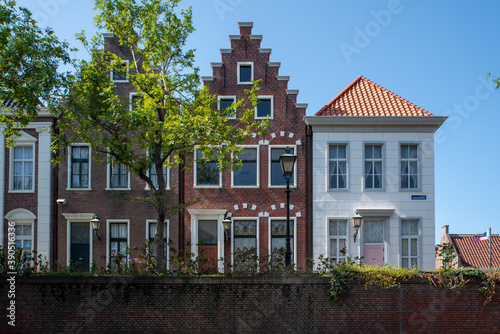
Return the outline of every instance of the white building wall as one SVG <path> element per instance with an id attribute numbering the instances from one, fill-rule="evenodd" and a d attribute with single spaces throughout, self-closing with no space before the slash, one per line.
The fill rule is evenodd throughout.
<path id="1" fill-rule="evenodd" d="M 433 133 L 329 133 L 313 131 L 313 256 L 315 260 L 322 254 L 328 257 L 328 219 L 348 219 L 348 241 L 347 250 L 350 257 L 363 256 L 363 236 L 362 227 L 354 244 L 353 238 L 355 231 L 352 227 L 351 219 L 357 209 L 394 209 L 393 213 L 384 220 L 384 263 L 400 266 L 401 239 L 400 220 L 406 218 L 420 219 L 419 266 L 423 269 L 434 269 L 434 227 L 435 223 L 434 172 L 434 152 Z M 365 143 L 383 143 L 383 161 L 385 188 L 381 191 L 363 191 L 364 169 L 363 150 Z M 399 152 L 401 143 L 419 143 L 419 178 L 420 190 L 399 190 Z M 328 148 L 330 143 L 347 143 L 348 190 L 328 191 Z M 412 200 L 410 195 L 427 195 L 426 200 Z"/>

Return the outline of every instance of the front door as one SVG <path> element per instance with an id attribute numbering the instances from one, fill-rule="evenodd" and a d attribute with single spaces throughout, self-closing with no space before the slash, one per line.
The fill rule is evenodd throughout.
<path id="1" fill-rule="evenodd" d="M 364 243 L 364 263 L 367 265 L 378 265 L 382 266 L 384 263 L 384 248 L 383 225 L 383 220 L 365 220 L 363 225 L 364 227 L 363 233 Z"/>
<path id="2" fill-rule="evenodd" d="M 217 246 L 218 240 L 217 235 L 217 220 L 198 220 L 198 245 L 199 257 L 203 259 L 200 263 L 199 268 L 200 271 L 213 271 L 217 270 L 217 261 L 218 257 Z"/>
<path id="3" fill-rule="evenodd" d="M 90 267 L 90 228 L 89 223 L 71 223 L 71 228 L 70 235 L 71 239 L 70 252 L 70 264 L 73 270 L 78 271 L 89 271 Z"/>

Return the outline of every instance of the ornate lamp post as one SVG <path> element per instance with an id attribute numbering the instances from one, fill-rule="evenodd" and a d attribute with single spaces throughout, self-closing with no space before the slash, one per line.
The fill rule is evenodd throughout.
<path id="1" fill-rule="evenodd" d="M 294 166 L 297 158 L 297 156 L 291 153 L 291 149 L 287 147 L 284 154 L 281 155 L 279 159 L 283 176 L 285 177 L 287 186 L 286 190 L 287 200 L 287 229 L 286 240 L 285 263 L 286 267 L 291 266 L 291 258 L 290 235 L 290 192 L 289 183 L 290 179 L 293 175 Z"/>
<path id="2" fill-rule="evenodd" d="M 101 240 L 101 235 L 98 235 L 97 232 L 100 228 L 101 223 L 98 219 L 96 213 L 91 221 L 92 228 L 94 231 L 96 236 L 99 241 Z"/>

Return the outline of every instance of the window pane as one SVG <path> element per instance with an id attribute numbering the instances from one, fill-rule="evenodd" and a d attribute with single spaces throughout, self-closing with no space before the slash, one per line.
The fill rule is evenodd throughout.
<path id="1" fill-rule="evenodd" d="M 340 189 L 345 189 L 346 187 L 346 176 L 339 175 L 341 176 L 339 176 L 338 187 Z"/>
<path id="2" fill-rule="evenodd" d="M 418 265 L 418 259 L 416 258 L 411 258 L 411 266 L 413 267 L 417 267 Z"/>
<path id="3" fill-rule="evenodd" d="M 382 157 L 382 146 L 380 145 L 374 145 L 373 148 L 374 152 L 373 153 L 373 157 L 376 159 L 381 159 Z"/>
<path id="4" fill-rule="evenodd" d="M 346 175 L 347 170 L 346 167 L 346 161 L 339 161 L 338 164 L 338 170 L 339 174 Z"/>
<path id="5" fill-rule="evenodd" d="M 240 82 L 250 82 L 252 77 L 251 73 L 252 69 L 252 66 L 250 65 L 240 65 Z"/>
<path id="6" fill-rule="evenodd" d="M 337 221 L 333 220 L 332 219 L 329 223 L 329 234 L 330 236 L 334 236 L 337 235 Z"/>
<path id="7" fill-rule="evenodd" d="M 29 161 L 26 161 L 24 164 L 24 175 L 27 176 L 31 176 L 33 173 L 33 162 Z"/>
<path id="8" fill-rule="evenodd" d="M 409 251 L 408 244 L 408 240 L 407 238 L 403 238 L 402 241 L 402 256 L 408 256 L 408 249 Z"/>
<path id="9" fill-rule="evenodd" d="M 402 145 L 401 148 L 401 158 L 404 159 L 408 159 L 409 155 L 409 149 L 408 145 Z"/>
<path id="10" fill-rule="evenodd" d="M 237 236 L 256 236 L 257 221 L 253 220 L 235 220 L 234 223 L 234 235 Z"/>
<path id="11" fill-rule="evenodd" d="M 219 110 L 225 111 L 224 114 L 233 116 L 234 112 L 235 111 L 228 108 L 233 104 L 234 100 L 232 99 L 225 98 L 219 100 Z"/>
<path id="12" fill-rule="evenodd" d="M 414 189 L 417 188 L 418 188 L 418 179 L 416 175 L 411 175 L 410 178 L 410 188 Z"/>
<path id="13" fill-rule="evenodd" d="M 365 148 L 365 157 L 366 159 L 370 159 L 373 158 L 373 146 L 371 145 L 366 145 Z"/>
<path id="14" fill-rule="evenodd" d="M 271 99 L 260 99 L 258 100 L 257 111 L 257 117 L 264 117 L 271 116 Z"/>
<path id="15" fill-rule="evenodd" d="M 206 245 L 216 245 L 217 243 L 217 221 L 215 220 L 201 220 L 199 221 L 198 222 L 198 239 L 201 244 Z"/>
<path id="16" fill-rule="evenodd" d="M 285 153 L 285 148 L 272 148 L 271 151 L 271 185 L 286 185 L 286 180 L 282 173 L 281 167 L 279 161 L 280 154 L 281 155 Z M 294 185 L 294 177 L 290 178 L 290 186 Z M 294 149 L 292 149 L 292 154 L 294 154 Z M 294 172 L 295 174 L 295 169 Z"/>
<path id="17" fill-rule="evenodd" d="M 380 161 L 375 161 L 373 167 L 374 165 L 374 170 L 373 168 L 374 174 L 382 175 L 382 162 Z"/>
<path id="18" fill-rule="evenodd" d="M 401 188 L 408 188 L 408 176 L 404 175 L 401 178 Z"/>
<path id="19" fill-rule="evenodd" d="M 339 256 L 344 256 L 346 249 L 346 239 L 338 239 L 339 247 Z"/>
<path id="20" fill-rule="evenodd" d="M 417 174 L 418 172 L 418 166 L 416 161 L 411 161 L 410 164 L 410 173 L 413 174 Z"/>
<path id="21" fill-rule="evenodd" d="M 72 163 L 72 171 L 73 175 L 78 174 L 80 174 L 80 164 L 78 163 Z"/>
<path id="22" fill-rule="evenodd" d="M 75 159 L 80 159 L 80 147 L 72 147 L 72 158 Z"/>
<path id="23" fill-rule="evenodd" d="M 275 221 L 271 221 L 271 232 L 273 236 L 286 236 L 287 227 L 287 223 L 286 220 L 273 220 Z M 294 227 L 294 223 L 291 219 L 290 222 L 290 233 L 291 237 L 293 235 Z"/>
<path id="24" fill-rule="evenodd" d="M 345 236 L 347 233 L 347 222 L 345 221 L 338 221 L 337 223 L 338 231 L 338 235 L 342 235 Z"/>
<path id="25" fill-rule="evenodd" d="M 337 239 L 331 239 L 330 242 L 330 257 L 336 257 L 338 256 L 337 249 Z"/>
<path id="26" fill-rule="evenodd" d="M 383 222 L 381 221 L 365 221 L 364 226 L 364 233 L 365 243 L 383 243 Z"/>
<path id="27" fill-rule="evenodd" d="M 418 235 L 418 221 L 414 220 L 409 222 L 410 228 L 410 234 L 413 235 Z"/>
<path id="28" fill-rule="evenodd" d="M 409 147 L 409 158 L 412 159 L 417 159 L 417 147 L 416 145 L 412 145 L 410 146 Z"/>
<path id="29" fill-rule="evenodd" d="M 14 159 L 23 159 L 24 154 L 23 149 L 23 147 L 14 147 Z"/>
<path id="30" fill-rule="evenodd" d="M 408 258 L 403 258 L 402 261 L 402 267 L 405 268 L 409 268 L 409 265 Z"/>
<path id="31" fill-rule="evenodd" d="M 402 221 L 401 223 L 402 231 L 402 235 L 408 235 L 409 233 L 409 222 L 407 221 Z"/>
<path id="32" fill-rule="evenodd" d="M 81 158 L 84 159 L 88 159 L 89 157 L 89 148 L 87 147 L 82 147 L 80 148 L 81 152 Z"/>
<path id="33" fill-rule="evenodd" d="M 341 159 L 346 159 L 346 146 L 344 145 L 339 145 L 337 146 L 338 148 L 338 158 Z"/>
<path id="34" fill-rule="evenodd" d="M 330 178 L 329 187 L 332 188 L 336 189 L 339 188 L 337 182 L 337 175 L 335 174 L 331 175 L 330 174 Z"/>
<path id="35" fill-rule="evenodd" d="M 257 185 L 257 149 L 244 149 L 239 157 L 242 161 L 243 165 L 239 170 L 234 172 L 234 185 Z"/>
<path id="36" fill-rule="evenodd" d="M 14 174 L 15 176 L 20 175 L 22 175 L 23 167 L 23 162 L 14 162 Z"/>
<path id="37" fill-rule="evenodd" d="M 411 256 L 417 256 L 417 239 L 413 238 L 413 240 L 412 238 L 410 242 L 411 250 Z"/>
<path id="38" fill-rule="evenodd" d="M 376 189 L 381 189 L 382 187 L 382 176 L 380 175 L 375 175 L 374 178 L 374 186 L 372 186 Z"/>
<path id="39" fill-rule="evenodd" d="M 337 159 L 338 157 L 338 145 L 330 145 L 329 150 L 329 155 L 330 159 Z"/>
<path id="40" fill-rule="evenodd" d="M 372 188 L 373 188 L 372 176 L 370 175 L 366 175 L 365 178 L 365 188 L 371 189 Z"/>

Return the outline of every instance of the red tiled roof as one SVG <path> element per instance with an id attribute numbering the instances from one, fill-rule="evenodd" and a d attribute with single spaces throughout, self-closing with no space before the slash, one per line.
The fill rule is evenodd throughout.
<path id="1" fill-rule="evenodd" d="M 463 234 L 450 234 L 451 239 L 457 251 L 460 255 L 461 264 L 465 267 L 473 266 L 479 268 L 489 268 L 489 240 L 485 240 L 479 241 L 478 239 L 483 235 Z M 496 268 L 500 267 L 500 235 L 492 235 L 492 266 Z"/>
<path id="2" fill-rule="evenodd" d="M 434 116 L 434 115 L 395 94 L 360 75 L 348 86 L 319 111 L 314 116 Z"/>

